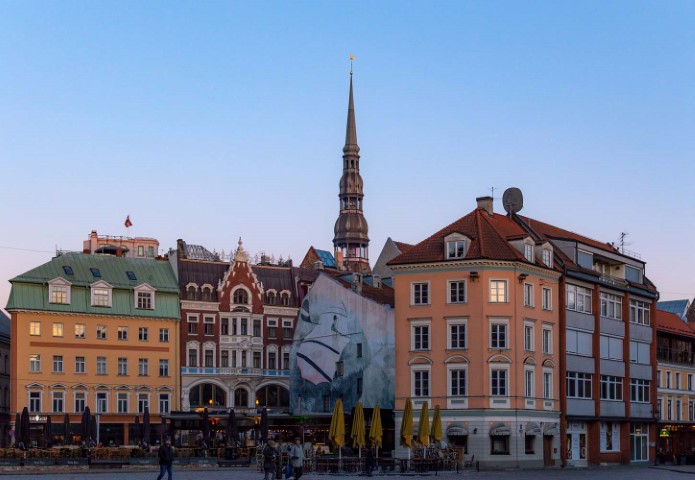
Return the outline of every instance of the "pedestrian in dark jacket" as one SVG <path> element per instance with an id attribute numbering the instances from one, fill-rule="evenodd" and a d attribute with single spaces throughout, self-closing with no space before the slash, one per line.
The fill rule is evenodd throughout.
<path id="1" fill-rule="evenodd" d="M 160 472 L 156 480 L 162 480 L 165 472 L 168 474 L 167 480 L 173 480 L 173 474 L 172 470 L 173 460 L 173 449 L 171 445 L 171 438 L 166 438 L 164 445 L 161 445 L 158 451 L 158 455 L 160 468 Z"/>
<path id="2" fill-rule="evenodd" d="M 276 443 L 274 439 L 270 438 L 267 443 L 263 449 L 263 456 L 264 480 L 274 480 L 276 475 L 276 466 L 278 454 L 277 449 Z"/>

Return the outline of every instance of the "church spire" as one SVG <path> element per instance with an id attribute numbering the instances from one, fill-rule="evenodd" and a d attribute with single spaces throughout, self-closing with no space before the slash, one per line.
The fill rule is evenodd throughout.
<path id="1" fill-rule="evenodd" d="M 368 226 L 363 214 L 363 182 L 359 171 L 360 151 L 357 141 L 356 126 L 353 93 L 353 79 L 351 70 L 350 75 L 350 85 L 345 144 L 343 148 L 343 173 L 339 184 L 340 212 L 334 228 L 334 248 L 337 261 L 341 259 L 344 266 L 347 270 L 359 272 L 369 272 L 368 245 L 369 245 Z"/>

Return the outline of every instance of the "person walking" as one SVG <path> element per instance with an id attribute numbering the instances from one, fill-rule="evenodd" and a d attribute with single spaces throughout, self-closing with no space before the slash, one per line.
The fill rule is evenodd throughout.
<path id="1" fill-rule="evenodd" d="M 173 449 L 171 445 L 171 439 L 166 437 L 165 443 L 161 445 L 158 451 L 158 455 L 160 468 L 160 472 L 156 480 L 162 480 L 165 472 L 168 474 L 167 480 L 173 480 L 172 466 L 173 464 Z"/>
<path id="2" fill-rule="evenodd" d="M 296 436 L 294 445 L 291 446 L 289 454 L 293 472 L 294 480 L 299 480 L 303 474 L 303 465 L 305 457 L 304 453 L 304 449 L 300 438 Z"/>
<path id="3" fill-rule="evenodd" d="M 277 459 L 278 455 L 276 442 L 273 438 L 269 438 L 267 443 L 262 451 L 263 457 L 264 480 L 275 480 L 276 471 L 277 467 Z"/>

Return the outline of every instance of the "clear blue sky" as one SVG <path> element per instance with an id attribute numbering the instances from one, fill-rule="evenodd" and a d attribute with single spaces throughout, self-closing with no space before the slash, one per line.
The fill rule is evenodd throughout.
<path id="1" fill-rule="evenodd" d="M 131 234 L 157 237 L 165 250 L 179 238 L 220 250 L 231 250 L 241 235 L 248 250 L 301 260 L 309 245 L 331 249 L 347 106 L 349 53 L 355 54 L 355 103 L 373 261 L 387 237 L 414 243 L 473 209 L 476 197 L 517 185 L 525 194 L 525 214 L 604 241 L 616 241 L 621 231 L 629 232 L 630 247 L 647 261 L 647 272 L 667 299 L 695 296 L 693 247 L 695 167 L 695 2 L 430 2 L 317 2 L 42 2 L 0 1 L 0 162 L 3 178 L 0 196 L 0 305 L 5 306 L 11 277 L 48 260 L 55 247 L 78 250 L 92 228 L 103 234 L 123 235 L 125 215 L 132 215 Z"/>

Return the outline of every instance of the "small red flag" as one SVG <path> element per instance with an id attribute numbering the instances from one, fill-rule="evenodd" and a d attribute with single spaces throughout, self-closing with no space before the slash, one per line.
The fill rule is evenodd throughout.
<path id="1" fill-rule="evenodd" d="M 132 226 L 132 223 L 128 215 L 124 223 L 125 227 L 128 228 Z"/>

